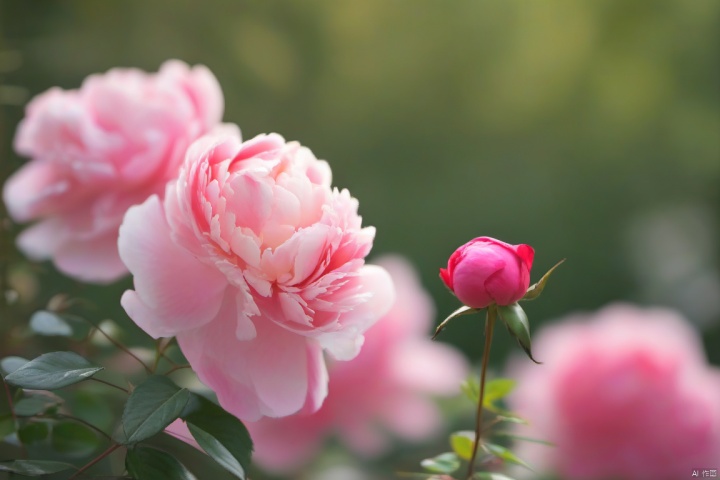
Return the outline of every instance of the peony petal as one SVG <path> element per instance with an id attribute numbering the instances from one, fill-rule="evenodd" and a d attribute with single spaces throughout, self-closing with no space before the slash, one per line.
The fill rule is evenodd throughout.
<path id="1" fill-rule="evenodd" d="M 60 245 L 55 252 L 54 263 L 61 272 L 81 280 L 97 283 L 111 283 L 128 274 L 127 268 L 120 259 L 117 248 L 118 233 L 115 229 L 95 238 L 87 239 L 81 239 L 77 238 L 69 240 Z"/>
<path id="2" fill-rule="evenodd" d="M 212 319 L 218 312 L 228 281 L 220 272 L 202 263 L 182 248 L 176 245 L 171 238 L 169 228 L 157 196 L 152 196 L 144 204 L 129 209 L 120 230 L 119 245 L 120 257 L 133 274 L 136 292 L 134 296 L 123 295 L 123 306 L 136 307 L 139 300 L 153 315 L 140 320 L 133 318 L 152 337 L 168 336 L 203 325 Z M 136 302 L 126 304 L 132 296 Z"/>
<path id="3" fill-rule="evenodd" d="M 340 319 L 342 330 L 321 334 L 318 339 L 323 347 L 335 358 L 339 360 L 350 360 L 358 354 L 363 341 L 363 333 L 385 314 L 389 311 L 395 301 L 395 293 L 393 281 L 388 272 L 381 267 L 373 265 L 365 265 L 359 271 L 358 280 L 361 284 L 360 292 L 369 296 L 367 300 L 352 310 L 342 315 Z"/>

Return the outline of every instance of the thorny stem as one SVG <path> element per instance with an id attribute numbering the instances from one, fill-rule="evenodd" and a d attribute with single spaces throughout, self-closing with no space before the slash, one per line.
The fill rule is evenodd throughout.
<path id="1" fill-rule="evenodd" d="M 113 444 L 104 452 L 88 463 L 82 467 L 71 476 L 67 480 L 72 480 L 76 478 L 81 474 L 108 456 L 123 445 L 117 444 Z"/>
<path id="2" fill-rule="evenodd" d="M 488 307 L 486 316 L 485 335 L 485 342 L 482 359 L 481 367 L 480 390 L 476 417 L 475 434 L 471 458 L 469 464 L 467 476 L 467 480 L 471 480 L 474 472 L 474 467 L 478 449 L 481 442 L 482 430 L 482 419 L 484 395 L 486 379 L 486 373 L 488 365 L 494 325 L 496 318 L 497 312 L 495 304 Z"/>

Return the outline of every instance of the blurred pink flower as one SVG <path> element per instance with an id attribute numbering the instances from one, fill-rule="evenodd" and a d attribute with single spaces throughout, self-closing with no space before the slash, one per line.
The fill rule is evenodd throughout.
<path id="1" fill-rule="evenodd" d="M 478 237 L 461 246 L 449 257 L 447 269 L 440 268 L 440 278 L 460 301 L 473 308 L 484 308 L 494 303 L 503 306 L 513 304 L 525 295 L 528 289 L 534 254 L 533 248 L 526 244 L 512 245 L 490 237 Z"/>
<path id="2" fill-rule="evenodd" d="M 310 150 L 275 134 L 263 135 L 242 143 L 237 133 L 228 132 L 199 139 L 189 149 L 178 180 L 169 184 L 163 202 L 156 195 L 128 211 L 120 231 L 119 248 L 121 257 L 134 276 L 135 291 L 126 291 L 121 302 L 130 317 L 152 337 L 177 336 L 179 345 L 202 382 L 215 391 L 222 407 L 244 420 L 256 420 L 263 416 L 286 416 L 302 410 L 317 411 L 327 392 L 327 376 L 323 348 L 336 358 L 346 360 L 356 356 L 363 342 L 363 333 L 391 307 L 395 292 L 389 275 L 381 267 L 364 265 L 364 258 L 371 249 L 375 231 L 372 227 L 362 228 L 357 201 L 345 190 L 331 189 L 331 170 L 326 162 L 316 159 Z"/>
<path id="3" fill-rule="evenodd" d="M 128 273 L 117 253 L 118 228 L 127 209 L 156 193 L 161 194 L 167 181 L 175 177 L 189 144 L 221 121 L 224 98 L 215 77 L 203 66 L 189 67 L 180 61 L 167 61 L 157 74 L 147 74 L 137 69 L 114 69 L 102 75 L 90 75 L 79 90 L 51 89 L 30 101 L 15 138 L 15 151 L 32 159 L 7 180 L 2 196 L 12 218 L 18 222 L 39 221 L 18 236 L 18 247 L 33 260 L 53 259 L 59 271 L 82 280 L 101 283 L 113 281 Z"/>
<path id="4" fill-rule="evenodd" d="M 353 361 L 333 362 L 330 366 L 329 394 L 321 409 L 313 415 L 298 415 L 277 419 L 266 418 L 258 422 L 246 424 L 255 444 L 254 461 L 271 471 L 286 472 L 303 465 L 318 454 L 324 441 L 335 433 L 350 450 L 364 456 L 378 455 L 389 448 L 388 432 L 407 440 L 422 440 L 435 433 L 441 424 L 440 414 L 428 395 L 453 395 L 459 392 L 459 385 L 468 372 L 463 356 L 449 346 L 431 341 L 429 333 L 434 314 L 431 298 L 423 289 L 415 272 L 407 262 L 398 257 L 385 257 L 377 263 L 389 271 L 395 284 L 397 297 L 392 309 L 366 334 L 366 341 L 361 352 Z"/>
<path id="5" fill-rule="evenodd" d="M 534 349 L 545 364 L 537 365 L 516 358 L 511 364 L 508 375 L 518 380 L 518 387 L 509 400 L 512 408 L 532 423 L 522 434 L 554 442 L 557 448 L 521 442 L 516 453 L 540 470 L 549 471 L 571 480 L 619 479 L 636 480 L 671 480 L 690 477 L 693 468 L 717 468 L 720 457 L 720 370 L 709 366 L 703 356 L 703 347 L 698 335 L 686 321 L 674 312 L 664 309 L 645 309 L 620 304 L 609 306 L 592 315 L 578 315 L 542 329 L 535 338 Z"/>

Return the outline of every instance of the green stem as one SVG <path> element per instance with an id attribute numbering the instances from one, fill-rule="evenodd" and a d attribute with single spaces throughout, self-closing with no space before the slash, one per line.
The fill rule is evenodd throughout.
<path id="1" fill-rule="evenodd" d="M 65 419 L 76 422 L 82 424 L 98 433 L 107 439 L 112 441 L 112 437 L 99 428 L 94 425 L 80 418 L 71 415 L 63 414 L 55 414 L 53 415 L 43 415 L 38 417 Z"/>
<path id="2" fill-rule="evenodd" d="M 109 386 L 122 391 L 129 395 L 129 390 L 119 386 L 113 383 L 93 377 L 92 377 L 88 380 L 92 380 Z"/>
<path id="3" fill-rule="evenodd" d="M 15 429 L 19 427 L 18 419 L 15 410 L 9 385 L 7 383 L 4 379 L 4 377 L 2 377 L 4 388 L 9 406 Z M 25 445 L 21 443 L 21 449 L 23 458 L 27 455 Z"/>
<path id="4" fill-rule="evenodd" d="M 68 480 L 73 480 L 93 466 L 108 456 L 123 445 L 117 444 L 113 444 L 104 452 L 74 473 Z"/>
<path id="5" fill-rule="evenodd" d="M 147 373 L 152 373 L 149 367 L 136 355 L 127 347 L 118 341 L 113 338 L 109 334 L 104 331 L 97 325 L 89 319 L 84 318 L 92 327 L 100 333 L 109 341 L 115 346 L 133 358 L 143 366 Z"/>
<path id="6" fill-rule="evenodd" d="M 481 366 L 480 389 L 476 418 L 475 433 L 475 439 L 473 445 L 472 455 L 470 460 L 468 469 L 467 480 L 471 480 L 474 472 L 474 467 L 476 459 L 478 448 L 481 442 L 482 434 L 482 417 L 486 378 L 486 374 L 489 361 L 489 356 L 492 339 L 494 325 L 497 314 L 496 306 L 492 305 L 488 307 L 486 316 L 485 335 L 485 343 L 483 353 Z"/>

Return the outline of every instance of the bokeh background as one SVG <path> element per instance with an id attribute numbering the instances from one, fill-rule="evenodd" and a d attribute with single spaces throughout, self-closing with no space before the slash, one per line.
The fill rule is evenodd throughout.
<path id="1" fill-rule="evenodd" d="M 615 299 L 676 308 L 702 331 L 710 362 L 720 365 L 720 2 L 713 0 L 484 1 L 394 0 L 257 1 L 235 0 L 126 0 L 121 2 L 0 0 L 0 181 L 24 162 L 12 150 L 12 137 L 27 99 L 53 86 L 76 89 L 87 75 L 120 66 L 156 71 L 164 60 L 174 58 L 207 65 L 218 78 L 226 98 L 225 120 L 240 124 L 245 139 L 271 130 L 303 143 L 332 165 L 336 185 L 348 188 L 359 200 L 364 222 L 378 227 L 374 253 L 399 252 L 416 264 L 437 303 L 438 320 L 459 306 L 436 276 L 454 249 L 474 236 L 489 235 L 514 243 L 527 243 L 536 248 L 535 278 L 561 258 L 567 258 L 542 298 L 526 307 L 533 327 L 576 310 L 593 310 Z M 91 298 L 101 312 L 132 331 L 117 301 L 130 280 L 103 289 L 77 284 L 55 273 L 51 265 L 30 266 L 12 246 L 19 227 L 4 221 L 0 248 L 3 291 L 9 278 L 21 293 L 20 307 L 3 305 L 0 335 L 59 291 Z M 442 337 L 477 360 L 481 354 L 482 326 L 479 318 L 461 317 Z M 499 369 L 514 346 L 506 335 L 498 335 L 492 360 Z M 3 356 L 19 346 L 0 339 Z"/>

